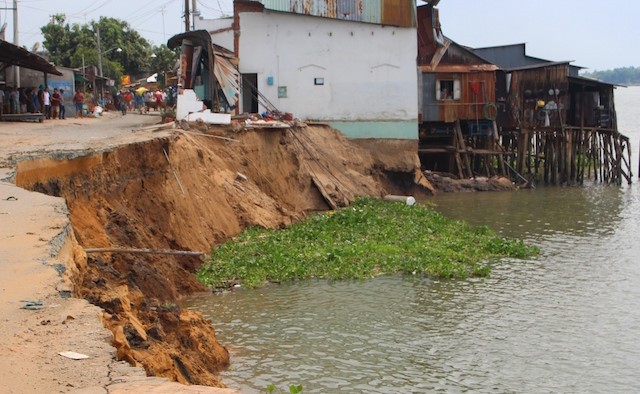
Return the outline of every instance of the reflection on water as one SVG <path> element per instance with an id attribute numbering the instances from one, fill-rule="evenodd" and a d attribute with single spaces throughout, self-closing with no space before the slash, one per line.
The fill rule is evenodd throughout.
<path id="1" fill-rule="evenodd" d="M 491 277 L 461 281 L 435 281 L 414 277 L 384 277 L 369 281 L 330 283 L 322 280 L 253 290 L 243 289 L 222 295 L 210 295 L 189 300 L 188 305 L 205 313 L 214 322 L 220 342 L 231 345 L 232 366 L 221 375 L 225 383 L 246 393 L 263 392 L 270 383 L 285 388 L 289 384 L 303 384 L 305 393 L 357 393 L 456 392 L 640 392 L 640 372 L 640 264 L 640 184 L 627 187 L 548 188 L 510 193 L 485 193 L 449 195 L 430 200 L 438 210 L 452 217 L 488 225 L 506 236 L 520 237 L 540 246 L 543 254 L 531 261 L 501 261 L 495 265 Z"/>
<path id="2" fill-rule="evenodd" d="M 270 385 L 302 384 L 308 393 L 345 392 L 381 393 L 443 391 L 513 392 L 640 391 L 640 340 L 640 310 L 636 307 L 640 294 L 640 269 L 635 261 L 640 252 L 637 235 L 640 230 L 640 189 L 635 185 L 629 188 L 552 188 L 521 192 L 475 195 L 450 195 L 432 200 L 438 210 L 479 223 L 488 223 L 506 235 L 517 235 L 541 246 L 543 254 L 532 261 L 504 261 L 495 266 L 491 278 L 462 281 L 432 281 L 420 278 L 383 277 L 371 281 L 331 283 L 324 281 L 268 287 L 255 290 L 243 289 L 222 295 L 193 298 L 188 304 L 202 311 L 214 321 L 221 342 L 231 344 L 232 366 L 222 377 L 229 386 L 256 393 Z"/>
<path id="3" fill-rule="evenodd" d="M 581 235 L 589 231 L 593 235 L 605 235 L 615 230 L 619 223 L 625 190 L 607 186 L 595 185 L 581 188 L 543 187 L 533 190 L 522 190 L 512 193 L 463 193 L 440 196 L 427 201 L 447 216 L 466 221 L 476 225 L 488 225 L 501 234 L 525 239 L 543 234 Z"/>

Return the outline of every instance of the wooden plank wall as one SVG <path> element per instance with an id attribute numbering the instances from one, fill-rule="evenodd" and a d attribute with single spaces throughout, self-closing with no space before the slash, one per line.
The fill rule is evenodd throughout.
<path id="1" fill-rule="evenodd" d="M 508 104 L 510 114 L 507 125 L 499 125 L 511 128 L 533 128 L 545 126 L 545 118 L 541 108 L 537 108 L 537 102 L 541 99 L 545 104 L 551 101 L 560 103 L 560 110 L 549 111 L 549 127 L 560 127 L 566 123 L 568 110 L 570 103 L 568 91 L 569 86 L 568 79 L 569 65 L 556 65 L 542 68 L 514 71 L 512 73 L 511 87 L 509 95 Z M 555 89 L 559 89 L 559 96 L 555 96 Z M 554 90 L 554 94 L 550 95 L 549 90 Z"/>
<path id="2" fill-rule="evenodd" d="M 461 100 L 455 100 L 436 101 L 433 105 L 438 105 L 440 109 L 440 121 L 451 123 L 460 120 L 467 120 L 484 119 L 483 111 L 486 103 L 495 103 L 495 72 L 472 72 L 468 73 L 458 73 L 454 74 L 448 73 L 436 73 L 436 80 L 451 80 L 459 79 L 461 82 Z M 477 97 L 471 88 L 470 84 L 475 82 L 484 83 L 484 88 L 482 93 Z"/>

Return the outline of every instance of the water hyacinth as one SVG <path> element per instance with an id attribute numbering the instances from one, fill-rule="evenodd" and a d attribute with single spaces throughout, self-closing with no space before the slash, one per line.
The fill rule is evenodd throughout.
<path id="1" fill-rule="evenodd" d="M 537 248 L 525 245 L 522 241 L 502 238 L 487 227 L 473 227 L 462 221 L 451 220 L 425 205 L 409 206 L 403 203 L 392 203 L 370 198 L 360 198 L 349 207 L 340 210 L 314 215 L 283 230 L 254 228 L 247 230 L 235 239 L 213 248 L 209 260 L 199 269 L 198 278 L 207 285 L 214 287 L 228 287 L 235 284 L 256 287 L 268 282 L 281 282 L 315 278 L 334 279 L 366 279 L 377 275 L 398 273 L 443 278 L 465 278 L 469 276 L 487 276 L 490 272 L 490 263 L 496 259 L 505 257 L 526 258 L 538 253 Z"/>

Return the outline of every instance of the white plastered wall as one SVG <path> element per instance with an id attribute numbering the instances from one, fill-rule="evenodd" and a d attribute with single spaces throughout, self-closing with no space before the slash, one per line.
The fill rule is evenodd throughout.
<path id="1" fill-rule="evenodd" d="M 234 32 L 232 28 L 233 26 L 233 18 L 229 17 L 228 18 L 212 19 L 205 19 L 197 18 L 194 20 L 195 30 L 207 30 L 212 36 L 212 42 L 225 48 L 233 52 L 234 50 Z"/>
<path id="2" fill-rule="evenodd" d="M 262 13 L 240 13 L 240 72 L 258 74 L 258 88 L 280 111 L 291 112 L 298 118 L 338 121 L 418 121 L 418 86 L 416 66 L 417 48 L 417 34 L 415 28 L 402 28 L 284 13 L 266 11 Z M 287 98 L 278 98 L 278 86 L 286 86 Z M 314 78 L 324 78 L 324 86 L 314 85 Z M 273 80 L 273 85 L 266 84 L 270 76 Z"/>

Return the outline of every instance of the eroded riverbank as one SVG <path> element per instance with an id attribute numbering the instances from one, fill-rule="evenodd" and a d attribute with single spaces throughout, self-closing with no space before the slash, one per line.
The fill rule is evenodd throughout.
<path id="1" fill-rule="evenodd" d="M 102 320 L 114 335 L 118 358 L 143 367 L 148 375 L 161 376 L 183 383 L 222 386 L 216 374 L 229 363 L 226 350 L 216 342 L 212 326 L 198 313 L 179 310 L 174 303 L 181 297 L 204 289 L 192 275 L 201 261 L 193 257 L 164 257 L 111 253 L 85 256 L 81 249 L 89 247 L 134 247 L 207 251 L 209 246 L 235 235 L 248 226 L 281 227 L 303 217 L 305 211 L 326 209 L 333 204 L 344 205 L 359 195 L 381 196 L 386 191 L 429 192 L 417 171 L 417 160 L 401 155 L 385 163 L 328 128 L 316 127 L 295 131 L 252 131 L 233 135 L 236 142 L 181 132 L 159 133 L 135 143 L 95 151 L 57 150 L 48 154 L 39 150 L 28 154 L 33 160 L 16 160 L 17 170 L 13 178 L 17 186 L 65 199 L 78 248 L 65 272 L 73 295 L 87 299 L 104 309 Z M 401 174 L 401 185 L 391 182 Z M 10 162 L 16 155 L 3 157 Z"/>

